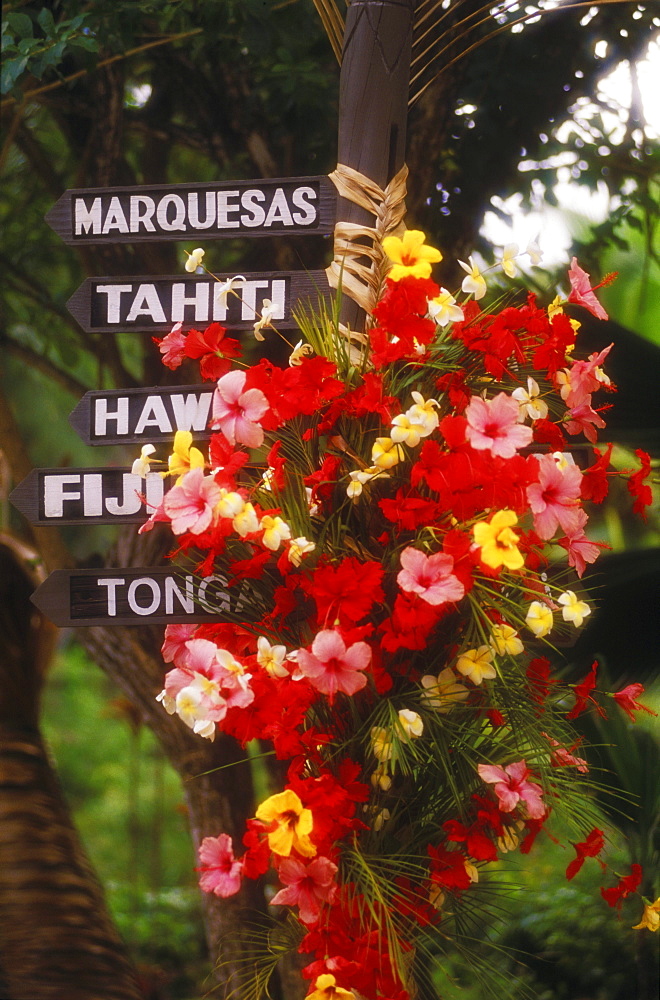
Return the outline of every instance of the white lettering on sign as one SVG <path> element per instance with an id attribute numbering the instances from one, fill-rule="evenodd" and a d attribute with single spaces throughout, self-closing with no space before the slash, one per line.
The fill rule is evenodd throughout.
<path id="1" fill-rule="evenodd" d="M 107 587 L 107 614 L 111 617 L 115 617 L 117 613 L 117 599 L 116 592 L 118 587 L 125 585 L 125 580 L 120 578 L 107 578 L 97 580 L 97 585 L 103 587 Z"/>
<path id="2" fill-rule="evenodd" d="M 120 312 L 121 302 L 121 295 L 125 293 L 132 293 L 133 285 L 96 285 L 96 293 L 107 295 L 106 315 L 108 324 L 121 322 L 121 316 Z"/>
<path id="3" fill-rule="evenodd" d="M 196 230 L 220 230 L 246 228 L 309 227 L 318 219 L 318 192 L 306 183 L 292 188 L 259 188 L 189 191 L 185 193 L 139 194 L 120 193 L 110 196 L 74 196 L 73 201 L 73 235 L 82 237 L 99 235 L 184 232 Z"/>
<path id="4" fill-rule="evenodd" d="M 129 396 L 118 396 L 112 399 L 105 397 L 94 398 L 92 412 L 93 436 L 101 438 L 110 435 L 114 437 L 124 436 L 131 437 L 153 431 L 168 435 L 178 431 L 203 432 L 207 430 L 213 390 L 196 393 L 148 394 L 145 398 L 137 400 L 132 411 Z"/>
<path id="5" fill-rule="evenodd" d="M 144 315 L 150 317 L 154 323 L 163 323 L 167 322 L 155 285 L 150 283 L 138 285 L 138 292 L 134 299 L 126 319 L 127 322 L 134 322 L 140 316 Z"/>
<path id="6" fill-rule="evenodd" d="M 164 495 L 164 480 L 158 473 L 150 472 L 144 479 L 131 473 L 123 473 L 121 480 L 121 496 L 104 496 L 103 473 L 83 473 L 51 474 L 43 476 L 44 518 L 67 518 L 78 514 L 71 510 L 70 503 L 75 502 L 78 506 L 82 500 L 82 517 L 103 517 L 105 512 L 114 516 L 125 516 L 139 513 L 143 505 L 142 495 L 145 494 L 148 507 L 153 510 L 161 503 Z"/>
<path id="7" fill-rule="evenodd" d="M 208 322 L 209 312 L 209 284 L 205 282 L 198 282 L 194 287 L 194 292 L 193 296 L 185 297 L 185 283 L 175 283 L 172 287 L 172 298 L 171 317 L 173 323 L 184 322 L 185 308 L 188 304 L 195 307 L 194 318 L 195 322 Z"/>
<path id="8" fill-rule="evenodd" d="M 127 435 L 129 431 L 129 402 L 128 397 L 119 397 L 116 401 L 116 407 L 114 411 L 109 410 L 107 397 L 96 398 L 94 405 L 94 434 L 98 436 L 104 436 L 108 434 L 107 421 L 116 421 L 116 435 Z"/>
<path id="9" fill-rule="evenodd" d="M 122 592 L 127 582 L 125 578 L 101 578 L 96 581 L 97 586 L 106 588 L 105 601 L 106 606 L 105 611 L 109 617 L 117 617 L 120 600 L 125 600 L 131 612 L 141 617 L 145 617 L 159 613 L 194 615 L 200 606 L 210 614 L 215 614 L 227 606 L 227 599 L 224 590 L 226 583 L 221 577 L 215 575 L 197 581 L 192 575 L 180 576 L 168 575 L 157 579 L 149 576 L 138 577 L 129 583 L 125 593 Z M 208 588 L 215 584 L 224 589 L 212 598 L 207 592 Z"/>
<path id="10" fill-rule="evenodd" d="M 59 475 L 55 474 L 46 478 L 44 484 L 44 517 L 63 517 L 64 500 L 81 500 L 80 490 L 69 492 L 65 491 L 65 486 L 74 485 L 80 487 L 80 474 L 65 474 Z"/>

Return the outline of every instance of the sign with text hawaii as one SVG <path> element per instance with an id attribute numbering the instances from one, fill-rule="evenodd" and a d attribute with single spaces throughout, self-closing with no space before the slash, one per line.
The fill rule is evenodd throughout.
<path id="1" fill-rule="evenodd" d="M 70 189 L 63 194 L 46 216 L 46 222 L 69 245 L 171 240 L 194 240 L 278 235 L 325 234 L 332 231 L 335 219 L 336 190 L 327 176 L 188 184 L 152 185 L 90 189 Z"/>

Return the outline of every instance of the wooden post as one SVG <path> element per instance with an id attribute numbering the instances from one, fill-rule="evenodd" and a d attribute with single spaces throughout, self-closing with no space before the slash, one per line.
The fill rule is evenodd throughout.
<path id="1" fill-rule="evenodd" d="M 346 18 L 340 85 L 338 152 L 338 162 L 360 171 L 383 188 L 404 164 L 413 15 L 419 0 L 350 0 Z M 338 205 L 338 220 L 373 226 L 373 218 L 366 210 L 341 198 Z M 364 314 L 352 300 L 344 299 L 342 303 L 342 321 L 357 329 L 363 325 Z"/>

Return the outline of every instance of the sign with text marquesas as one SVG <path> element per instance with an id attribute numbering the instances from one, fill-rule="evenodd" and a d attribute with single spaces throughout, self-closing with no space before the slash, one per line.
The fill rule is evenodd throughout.
<path id="1" fill-rule="evenodd" d="M 293 314 L 296 305 L 310 301 L 314 303 L 330 289 L 324 270 L 313 271 L 253 273 L 243 276 L 244 280 L 233 283 L 231 293 L 223 284 L 236 275 L 156 276 L 100 277 L 87 278 L 67 303 L 67 308 L 86 332 L 169 332 L 173 325 L 180 322 L 187 326 L 201 328 L 216 321 L 235 329 L 250 329 L 260 317 L 266 299 L 272 303 L 272 321 L 279 328 L 292 328 L 296 326 Z"/>
<path id="2" fill-rule="evenodd" d="M 138 444 L 172 440 L 177 431 L 191 431 L 197 440 L 208 438 L 211 432 L 209 426 L 214 385 L 207 383 L 202 385 L 191 385 L 167 387 L 142 387 L 133 389 L 105 390 L 93 390 L 86 393 L 69 416 L 70 423 L 84 442 L 89 445 Z"/>
<path id="3" fill-rule="evenodd" d="M 114 569 L 55 570 L 34 592 L 31 599 L 38 609 L 59 627 L 116 625 L 175 624 L 217 621 L 228 605 L 225 580 L 218 576 L 199 577 L 175 566 L 161 567 Z"/>
<path id="4" fill-rule="evenodd" d="M 110 524 L 118 522 L 133 523 L 144 523 L 162 501 L 165 493 L 174 483 L 174 477 L 164 478 L 156 472 L 150 472 L 143 478 L 126 469 L 112 467 L 91 469 L 34 469 L 10 494 L 11 503 L 34 525 Z"/>
<path id="5" fill-rule="evenodd" d="M 149 241 L 232 238 L 275 235 L 326 234 L 332 231 L 335 219 L 336 190 L 327 176 L 212 183 L 153 185 L 91 189 L 72 189 L 65 192 L 46 216 L 46 222 L 69 245 Z"/>

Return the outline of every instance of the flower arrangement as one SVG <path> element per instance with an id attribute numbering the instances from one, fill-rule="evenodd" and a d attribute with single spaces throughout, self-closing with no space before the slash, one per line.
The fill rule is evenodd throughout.
<path id="1" fill-rule="evenodd" d="M 604 849 L 604 838 L 584 797 L 588 770 L 570 723 L 591 705 L 602 714 L 609 697 L 633 719 L 644 689 L 637 683 L 613 694 L 597 690 L 597 662 L 581 684 L 564 684 L 550 666 L 555 643 L 581 627 L 592 610 L 579 581 L 604 546 L 587 536 L 588 504 L 602 502 L 608 491 L 610 449 L 595 446 L 604 421 L 593 394 L 615 390 L 602 367 L 611 348 L 579 360 L 579 325 L 570 303 L 606 317 L 585 272 L 572 260 L 569 295 L 543 309 L 530 293 L 524 301 L 482 309 L 488 281 L 471 257 L 457 298 L 430 277 L 441 256 L 416 230 L 382 240 L 391 265 L 359 349 L 344 334 L 335 314 L 322 305 L 317 315 L 298 317 L 303 338 L 282 368 L 265 359 L 243 367 L 239 344 L 216 322 L 203 332 L 175 329 L 158 344 L 165 364 L 174 369 L 186 358 L 199 359 L 202 377 L 216 380 L 208 454 L 194 447 L 190 433 L 178 432 L 168 468 L 176 481 L 146 526 L 167 521 L 176 539 L 175 559 L 226 580 L 228 604 L 217 624 L 167 626 L 162 652 L 170 668 L 159 700 L 202 738 L 213 739 L 219 729 L 245 745 L 256 738 L 289 766 L 283 788 L 259 804 L 239 846 L 223 832 L 203 840 L 199 853 L 202 889 L 225 898 L 237 892 L 242 881 L 276 873 L 272 909 L 290 908 L 298 931 L 294 944 L 307 958 L 308 1000 L 407 1000 L 419 985 L 439 937 L 470 932 L 487 866 L 512 850 L 529 853 L 554 810 L 574 825 L 576 858 L 567 868 L 568 879 Z M 642 467 L 627 478 L 634 509 L 642 514 L 650 499 L 648 455 L 638 452 Z M 602 894 L 612 907 L 638 888 L 642 871 L 634 870 Z M 577 464 L 570 443 L 583 435 L 594 458 Z M 658 903 L 646 901 L 640 927 L 657 930 Z M 267 303 L 254 325 L 259 339 L 273 323 Z M 519 251 L 506 247 L 500 267 L 513 276 Z M 195 268 L 203 259 L 198 249 L 189 256 Z M 137 461 L 148 468 L 153 448 Z M 538 263 L 538 247 L 525 251 Z"/>

